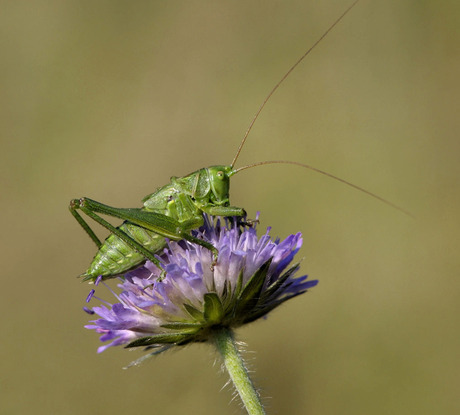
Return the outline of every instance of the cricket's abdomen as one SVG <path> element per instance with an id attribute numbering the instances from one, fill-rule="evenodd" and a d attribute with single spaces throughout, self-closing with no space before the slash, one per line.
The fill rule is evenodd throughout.
<path id="1" fill-rule="evenodd" d="M 95 256 L 89 268 L 85 273 L 80 276 L 86 281 L 95 281 L 97 277 L 102 276 L 103 279 L 111 278 L 123 273 L 145 262 L 144 256 L 133 249 L 116 235 L 111 234 L 104 242 Z M 166 246 L 165 238 L 154 232 L 132 224 L 125 222 L 118 228 L 120 229 L 151 252 L 156 253 Z"/>

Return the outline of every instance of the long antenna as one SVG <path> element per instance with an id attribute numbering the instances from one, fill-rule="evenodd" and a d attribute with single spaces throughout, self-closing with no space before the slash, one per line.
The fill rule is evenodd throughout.
<path id="1" fill-rule="evenodd" d="M 263 165 L 274 164 L 287 164 L 296 165 L 316 172 L 338 181 L 349 186 L 366 194 L 403 213 L 413 218 L 415 217 L 411 213 L 397 205 L 367 190 L 332 174 L 309 165 L 298 162 L 293 161 L 277 160 L 273 160 L 269 161 L 264 161 L 241 167 L 231 172 L 231 176 L 243 170 Z"/>
<path id="2" fill-rule="evenodd" d="M 294 64 L 285 74 L 280 80 L 273 88 L 266 97 L 253 118 L 239 146 L 235 156 L 231 164 L 232 169 L 233 168 L 239 156 L 242 149 L 251 130 L 259 115 L 263 109 L 265 105 L 274 93 L 282 83 L 290 74 L 302 61 L 330 32 L 345 16 L 358 2 L 360 0 L 356 0 L 352 5 L 348 7 L 345 11 L 324 33 Z"/>

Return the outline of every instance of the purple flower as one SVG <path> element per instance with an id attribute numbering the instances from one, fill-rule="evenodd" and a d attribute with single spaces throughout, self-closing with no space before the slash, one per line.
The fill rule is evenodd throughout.
<path id="1" fill-rule="evenodd" d="M 160 258 L 165 274 L 149 261 L 143 266 L 126 274 L 118 286 L 123 292 L 115 295 L 117 302 L 85 310 L 101 317 L 85 327 L 101 334 L 100 341 L 112 341 L 98 349 L 99 353 L 111 346 L 122 345 L 129 347 L 142 346 L 160 352 L 176 345 L 207 340 L 214 329 L 223 327 L 234 328 L 253 321 L 263 316 L 285 301 L 305 292 L 317 284 L 317 280 L 307 281 L 307 276 L 295 277 L 299 264 L 289 266 L 302 244 L 301 233 L 291 235 L 282 241 L 273 241 L 269 235 L 270 228 L 258 239 L 255 227 L 237 225 L 235 221 L 224 221 L 205 216 L 205 225 L 192 234 L 211 243 L 219 252 L 217 264 L 213 266 L 213 258 L 209 249 L 184 241 L 170 242 Z"/>

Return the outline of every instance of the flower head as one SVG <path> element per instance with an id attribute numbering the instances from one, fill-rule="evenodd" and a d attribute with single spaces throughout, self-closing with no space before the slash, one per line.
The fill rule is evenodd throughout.
<path id="1" fill-rule="evenodd" d="M 160 270 L 149 261 L 143 266 L 126 274 L 118 286 L 123 291 L 116 296 L 117 303 L 98 306 L 86 311 L 101 317 L 85 327 L 102 334 L 101 341 L 112 341 L 99 348 L 99 353 L 111 346 L 122 345 L 129 347 L 144 346 L 159 352 L 172 346 L 197 341 L 206 341 L 214 329 L 223 327 L 234 328 L 258 319 L 285 301 L 306 291 L 317 284 L 317 280 L 307 281 L 307 276 L 295 277 L 299 264 L 289 266 L 302 244 L 301 234 L 290 235 L 284 240 L 272 240 L 269 234 L 270 228 L 258 239 L 255 227 L 244 226 L 233 221 L 223 221 L 205 216 L 205 225 L 192 234 L 210 243 L 219 251 L 217 264 L 213 266 L 213 258 L 209 249 L 184 241 L 176 242 L 170 241 L 164 252 L 159 258 L 166 273 L 163 278 Z"/>

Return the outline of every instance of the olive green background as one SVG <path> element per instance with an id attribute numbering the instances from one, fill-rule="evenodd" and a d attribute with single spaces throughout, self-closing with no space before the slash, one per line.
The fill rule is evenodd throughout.
<path id="1" fill-rule="evenodd" d="M 90 318 L 81 309 L 90 287 L 75 278 L 89 263 L 96 249 L 66 209 L 71 198 L 86 196 L 117 207 L 138 207 L 141 198 L 176 175 L 181 176 L 204 166 L 230 162 L 250 120 L 270 89 L 290 66 L 348 6 L 350 1 L 1 1 L 1 61 L 1 279 L 0 414 L 185 414 L 234 414 L 243 412 L 228 386 L 215 352 L 207 345 L 192 346 L 154 358 L 139 368 L 121 370 L 142 352 L 114 348 L 97 355 L 98 335 L 82 328 Z M 268 166 L 243 172 L 232 179 L 231 203 L 245 207 L 252 217 L 261 210 L 261 231 L 270 224 L 274 237 L 301 231 L 304 236 L 302 271 L 321 281 L 316 288 L 276 310 L 268 318 L 238 330 L 238 338 L 247 343 L 245 354 L 270 414 L 453 414 L 459 412 L 459 172 L 460 7 L 458 1 L 362 1 L 277 91 L 256 123 L 237 166 L 268 159 L 295 160 L 311 164 L 375 192 L 414 213 L 415 220 L 359 192 L 314 173 L 291 166 Z"/>

